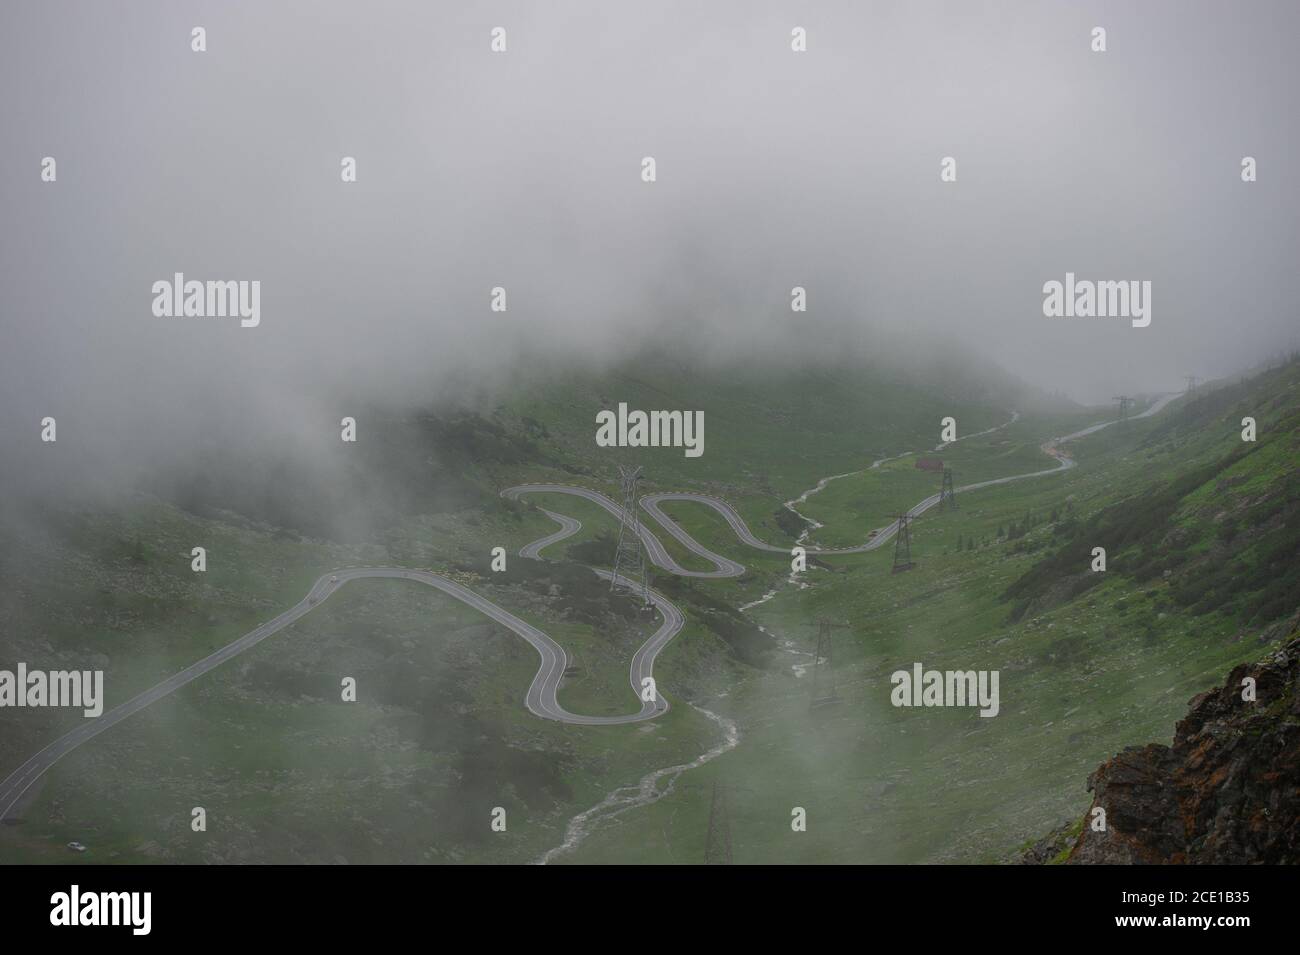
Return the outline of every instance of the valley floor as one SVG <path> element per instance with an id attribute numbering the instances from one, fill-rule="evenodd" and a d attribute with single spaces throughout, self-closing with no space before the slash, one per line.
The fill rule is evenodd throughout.
<path id="1" fill-rule="evenodd" d="M 1229 608 L 1193 613 L 1178 594 L 1182 564 L 1136 580 L 1135 567 L 1151 553 L 1108 540 L 1110 564 L 1101 581 L 1011 601 L 1006 592 L 1133 491 L 1203 468 L 1234 448 L 1233 410 L 1181 429 L 1165 414 L 1081 437 L 1069 445 L 1078 467 L 960 495 L 958 510 L 930 510 L 911 526 L 912 571 L 891 574 L 892 549 L 811 559 L 809 569 L 791 579 L 789 555 L 745 549 L 719 514 L 691 502 L 666 502 L 664 510 L 706 548 L 746 564 L 744 576 L 721 580 L 655 579 L 688 619 L 655 667 L 660 689 L 674 704 L 666 716 L 633 726 L 577 727 L 536 719 L 521 706 L 537 654 L 457 601 L 399 581 L 357 581 L 287 630 L 61 760 L 0 830 L 0 859 L 68 862 L 67 841 L 89 844 L 83 862 L 704 862 L 710 832 L 728 831 L 734 862 L 999 862 L 1089 804 L 1083 781 L 1091 768 L 1127 744 L 1168 739 L 1189 698 L 1276 636 L 1267 619 L 1244 621 Z M 486 551 L 500 544 L 510 553 L 556 529 L 535 507 L 505 503 L 425 517 L 396 527 L 382 543 L 342 548 L 147 501 L 117 517 L 72 516 L 32 546 L 30 578 L 5 593 L 15 660 L 102 659 L 113 705 L 300 599 L 308 581 L 333 566 L 395 562 L 447 573 L 548 633 L 569 651 L 574 665 L 559 700 L 575 712 L 628 710 L 627 661 L 653 628 L 577 562 L 609 545 L 615 521 L 592 504 L 560 495 L 532 502 L 579 519 L 583 529 L 540 562 L 514 558 L 506 575 L 487 570 Z M 907 456 L 872 466 L 873 455 L 799 503 L 815 546 L 847 547 L 938 488 Z M 961 485 L 1056 467 L 1043 442 L 1098 420 L 1028 415 L 942 451 Z M 928 668 L 1001 672 L 1001 714 L 985 720 L 973 709 L 897 709 L 890 704 L 891 673 L 919 662 Z M 805 469 L 779 486 L 697 485 L 731 502 L 761 539 L 793 543 L 780 503 L 815 485 Z M 1190 487 L 1168 522 L 1184 529 L 1192 567 L 1201 535 L 1228 558 L 1249 563 L 1270 538 L 1246 523 L 1237 544 L 1214 544 L 1229 497 L 1207 502 Z M 1206 479 L 1250 489 L 1252 507 L 1291 480 L 1295 464 L 1264 449 Z M 26 712 L 0 742 L 5 772 L 70 724 L 66 713 Z M 818 620 L 841 622 L 828 665 L 840 702 L 811 707 Z M 216 541 L 214 570 L 200 587 L 175 558 L 195 540 Z M 1294 389 L 1272 381 L 1268 422 L 1294 439 Z M 497 473 L 500 483 L 558 478 L 555 470 L 516 466 Z M 50 588 L 80 561 L 91 587 Z M 341 703 L 337 687 L 345 676 L 357 680 L 358 703 Z M 682 566 L 704 566 L 678 543 L 660 535 Z M 192 807 L 206 808 L 207 832 L 191 830 Z M 489 828 L 495 809 L 505 809 L 505 832 Z M 790 827 L 799 809 L 807 815 L 806 832 Z"/>

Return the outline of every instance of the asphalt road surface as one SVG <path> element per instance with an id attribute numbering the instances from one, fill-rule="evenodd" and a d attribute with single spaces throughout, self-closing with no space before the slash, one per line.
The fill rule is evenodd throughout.
<path id="1" fill-rule="evenodd" d="M 68 752 L 295 622 L 351 580 L 375 578 L 407 579 L 429 585 L 484 613 L 528 642 L 538 652 L 541 663 L 526 694 L 525 706 L 537 716 L 575 725 L 606 725 L 632 723 L 655 718 L 668 710 L 668 703 L 656 692 L 643 701 L 644 681 L 653 677 L 653 661 L 684 625 L 685 618 L 677 607 L 652 589 L 649 596 L 663 622 L 633 656 L 628 679 L 640 707 L 633 713 L 615 716 L 585 716 L 567 711 L 558 703 L 557 692 L 569 661 L 563 648 L 545 633 L 455 581 L 429 571 L 390 567 L 344 568 L 319 578 L 300 602 L 268 622 L 126 702 L 80 724 L 36 753 L 0 782 L 0 819 L 4 819 L 34 782 Z M 647 494 L 640 499 L 641 507 L 667 532 L 691 552 L 715 566 L 711 571 L 692 571 L 680 566 L 650 529 L 638 525 L 648 556 L 656 566 L 680 576 L 711 579 L 737 577 L 745 572 L 744 565 L 708 550 L 658 507 L 664 501 L 694 501 L 716 510 L 726 521 L 741 542 L 763 551 L 788 553 L 791 547 L 768 544 L 755 536 L 735 510 L 722 499 L 706 495 L 682 492 Z M 1058 459 L 1058 467 L 959 487 L 960 492 L 1056 473 L 1075 465 L 1058 445 L 1095 433 L 1115 422 L 1105 422 L 1048 442 L 1043 449 Z M 624 508 L 598 491 L 567 485 L 531 484 L 508 488 L 502 495 L 514 499 L 533 493 L 560 493 L 581 497 L 596 504 L 621 521 Z M 539 560 L 542 549 L 574 535 L 582 526 L 576 519 L 551 511 L 543 511 L 561 525 L 559 530 L 520 549 L 519 556 Z M 865 552 L 881 547 L 895 534 L 896 522 L 879 529 L 864 545 L 837 549 L 805 548 L 808 552 L 829 555 Z M 915 518 L 938 503 L 937 493 L 914 506 L 908 513 Z M 1178 395 L 1166 395 L 1135 419 L 1154 415 Z M 592 569 L 607 581 L 613 577 L 609 570 Z"/>
<path id="2" fill-rule="evenodd" d="M 0 820 L 6 816 L 29 787 L 62 756 L 139 711 L 166 696 L 295 622 L 351 580 L 374 578 L 408 579 L 432 586 L 474 608 L 517 634 L 535 648 L 542 661 L 526 694 L 525 706 L 540 717 L 578 725 L 603 725 L 635 722 L 655 717 L 667 711 L 669 705 L 656 692 L 651 700 L 641 701 L 639 711 L 626 715 L 601 717 L 570 713 L 559 704 L 556 695 L 568 661 L 564 649 L 545 633 L 455 581 L 432 572 L 394 567 L 344 568 L 321 577 L 298 604 L 254 630 L 122 704 L 84 722 L 35 754 L 0 782 Z M 629 672 L 630 682 L 640 701 L 645 679 L 652 676 L 655 657 L 686 622 L 679 608 L 652 590 L 649 596 L 662 618 L 662 624 L 634 655 Z M 558 516 L 562 523 L 574 525 L 529 546 L 535 549 L 573 534 L 580 526 L 576 521 Z M 597 571 L 608 580 L 612 575 L 609 571 Z"/>

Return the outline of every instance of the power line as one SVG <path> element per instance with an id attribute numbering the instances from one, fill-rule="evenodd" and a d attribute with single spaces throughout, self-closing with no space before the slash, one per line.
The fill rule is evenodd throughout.
<path id="1" fill-rule="evenodd" d="M 945 510 L 945 507 L 950 507 L 955 511 L 958 507 L 955 497 L 955 493 L 952 470 L 945 467 L 943 471 L 939 505 L 941 511 Z"/>
<path id="2" fill-rule="evenodd" d="M 725 785 L 715 781 L 713 785 L 711 806 L 706 839 L 705 858 L 705 865 L 732 865 L 732 850 L 727 793 Z"/>
<path id="3" fill-rule="evenodd" d="M 1127 422 L 1128 417 L 1128 413 L 1134 401 L 1135 400 L 1125 395 L 1113 397 L 1114 401 L 1118 402 L 1118 415 L 1117 420 L 1121 423 Z"/>
<path id="4" fill-rule="evenodd" d="M 638 514 L 639 500 L 639 484 L 642 474 L 642 467 L 619 466 L 623 499 L 623 505 L 610 590 L 614 593 L 621 578 L 632 591 L 639 593 L 643 608 L 651 606 L 649 594 L 648 564 L 640 531 Z"/>
<path id="5" fill-rule="evenodd" d="M 816 709 L 838 703 L 841 698 L 837 692 L 833 667 L 833 629 L 849 629 L 847 624 L 834 622 L 826 617 L 820 617 L 819 622 L 819 633 L 813 667 L 811 709 Z"/>
<path id="6" fill-rule="evenodd" d="M 905 513 L 899 516 L 895 537 L 896 541 L 892 573 L 896 573 L 914 568 L 915 564 L 911 559 L 910 552 L 909 515 Z"/>

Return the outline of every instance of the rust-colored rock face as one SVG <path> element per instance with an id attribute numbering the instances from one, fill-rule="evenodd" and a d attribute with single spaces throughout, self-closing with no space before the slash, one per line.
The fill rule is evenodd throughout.
<path id="1" fill-rule="evenodd" d="M 1235 667 L 1224 686 L 1192 698 L 1189 713 L 1178 725 L 1172 747 L 1155 744 L 1128 748 L 1099 767 L 1088 780 L 1095 798 L 1067 861 L 1071 864 L 1300 863 L 1300 635 L 1294 629 L 1287 643 L 1263 662 Z M 1097 807 L 1106 810 L 1106 831 L 1094 831 L 1089 824 Z M 1254 677 L 1256 701 L 1243 701 L 1244 679 Z"/>

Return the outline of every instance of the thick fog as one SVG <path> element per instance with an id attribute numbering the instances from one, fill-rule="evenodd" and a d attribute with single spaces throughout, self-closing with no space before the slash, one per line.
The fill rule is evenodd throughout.
<path id="1" fill-rule="evenodd" d="M 0 415 L 9 469 L 39 452 L 39 420 L 56 416 L 60 440 L 94 448 L 100 459 L 145 468 L 249 432 L 289 444 L 337 439 L 338 419 L 363 404 L 412 405 L 504 384 L 532 362 L 609 363 L 650 342 L 720 359 L 768 354 L 791 363 L 835 352 L 847 337 L 869 351 L 907 333 L 937 348 L 976 349 L 1026 381 L 1087 401 L 1181 387 L 1184 375 L 1228 375 L 1298 341 L 1293 277 L 1300 197 L 1291 168 L 1297 148 L 1300 10 L 1294 3 L 510 3 L 53 3 L 11 0 L 0 11 L 0 330 Z M 1087 279 L 1151 281 L 1151 322 L 1043 316 L 1043 284 L 1069 272 Z M 156 317 L 152 285 L 179 272 L 188 279 L 260 281 L 260 325 L 244 329 L 237 318 Z M 808 312 L 790 312 L 791 287 L 807 288 Z M 508 311 L 489 310 L 492 287 L 507 289 Z M 341 182 L 342 157 L 355 157 L 357 182 Z M 1258 182 L 1241 181 L 1244 156 L 1258 161 Z M 956 159 L 956 182 L 940 182 L 942 157 Z M 807 29 L 807 52 L 791 51 L 792 28 Z M 506 29 L 506 53 L 491 51 L 493 27 Z M 1106 28 L 1106 53 L 1090 50 L 1095 26 Z M 642 182 L 644 156 L 655 157 L 657 182 Z M 196 26 L 206 29 L 206 52 L 190 49 Z M 56 181 L 42 181 L 43 158 L 56 159 Z"/>

